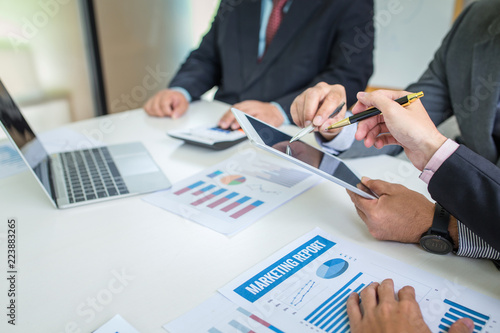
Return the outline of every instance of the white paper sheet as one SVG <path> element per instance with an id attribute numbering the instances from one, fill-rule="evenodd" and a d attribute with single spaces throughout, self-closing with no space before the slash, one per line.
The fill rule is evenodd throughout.
<path id="1" fill-rule="evenodd" d="M 16 150 L 12 146 L 9 141 L 0 145 L 0 178 L 6 178 L 21 172 L 27 170 L 26 164 Z"/>
<path id="2" fill-rule="evenodd" d="M 234 156 L 227 160 L 173 185 L 171 189 L 146 196 L 143 200 L 224 234 L 233 234 L 241 230 L 284 203 L 315 185 L 322 179 L 288 162 L 268 155 L 258 154 L 252 149 L 248 149 Z"/>
<path id="3" fill-rule="evenodd" d="M 172 333 L 199 332 L 217 333 L 234 332 L 278 333 L 283 332 L 349 332 L 349 325 L 345 304 L 350 293 L 359 292 L 371 282 L 380 282 L 388 277 L 394 279 L 396 291 L 406 285 L 413 286 L 425 321 L 433 332 L 443 332 L 458 318 L 465 316 L 473 318 L 478 332 L 498 332 L 500 328 L 500 300 L 491 298 L 378 253 L 371 252 L 347 241 L 333 237 L 319 229 L 316 229 L 293 242 L 270 257 L 252 268 L 219 290 L 221 294 L 210 299 L 189 313 L 163 327 Z"/>
<path id="4" fill-rule="evenodd" d="M 110 320 L 94 332 L 95 333 L 139 333 L 139 331 L 135 329 L 135 328 L 119 315 L 117 314 Z"/>

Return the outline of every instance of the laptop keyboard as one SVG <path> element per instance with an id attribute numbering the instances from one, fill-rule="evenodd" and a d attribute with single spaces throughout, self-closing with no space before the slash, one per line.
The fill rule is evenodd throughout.
<path id="1" fill-rule="evenodd" d="M 61 158 L 63 166 L 66 186 L 69 202 L 71 203 L 115 196 L 129 193 L 127 188 L 109 152 L 107 147 L 98 147 L 100 148 L 61 153 Z"/>

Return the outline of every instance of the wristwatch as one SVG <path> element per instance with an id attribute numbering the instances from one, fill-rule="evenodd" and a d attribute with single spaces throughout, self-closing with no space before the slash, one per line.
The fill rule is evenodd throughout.
<path id="1" fill-rule="evenodd" d="M 450 213 L 445 210 L 439 203 L 435 203 L 435 210 L 432 224 L 431 228 L 421 236 L 420 245 L 427 251 L 436 254 L 444 255 L 449 253 L 453 250 L 454 244 L 449 232 L 448 229 L 450 218 Z"/>

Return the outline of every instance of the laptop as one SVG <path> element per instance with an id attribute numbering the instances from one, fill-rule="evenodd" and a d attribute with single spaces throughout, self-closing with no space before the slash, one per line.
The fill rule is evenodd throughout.
<path id="1" fill-rule="evenodd" d="M 325 153 L 320 150 L 301 141 L 296 141 L 290 143 L 291 136 L 270 125 L 263 122 L 237 109 L 231 108 L 232 112 L 252 144 L 271 153 L 294 163 L 359 195 L 369 199 L 375 199 L 377 196 L 361 182 L 360 178 L 340 159 L 330 154 Z"/>
<path id="2" fill-rule="evenodd" d="M 167 178 L 162 172 L 142 143 L 138 142 L 105 146 L 59 153 L 49 155 L 36 135 L 30 127 L 0 79 L 0 124 L 3 129 L 47 195 L 57 208 L 65 208 L 145 193 L 170 188 L 171 184 Z"/>

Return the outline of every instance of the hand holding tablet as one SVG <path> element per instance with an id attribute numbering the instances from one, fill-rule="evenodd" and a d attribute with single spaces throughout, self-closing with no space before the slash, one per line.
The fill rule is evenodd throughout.
<path id="1" fill-rule="evenodd" d="M 365 186 L 361 182 L 360 178 L 340 159 L 332 155 L 323 152 L 301 141 L 296 141 L 290 143 L 291 136 L 239 110 L 232 108 L 232 111 L 251 143 L 260 148 L 290 161 L 345 188 L 366 198 L 375 199 L 376 195 Z"/>

